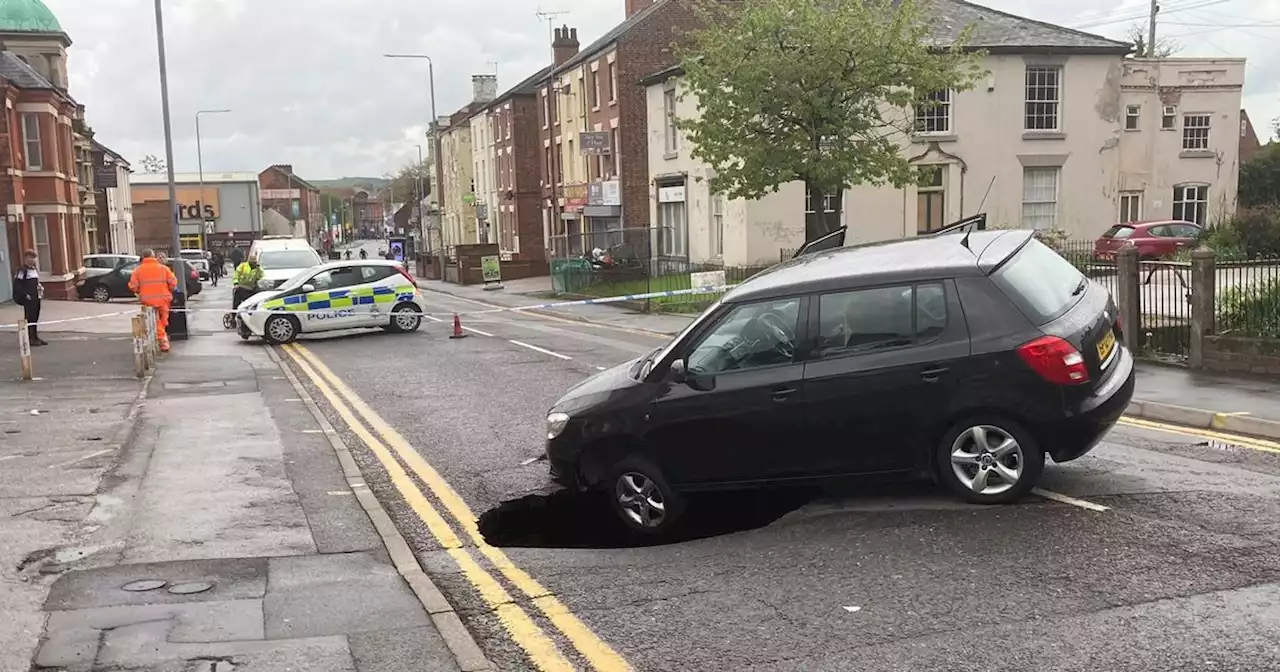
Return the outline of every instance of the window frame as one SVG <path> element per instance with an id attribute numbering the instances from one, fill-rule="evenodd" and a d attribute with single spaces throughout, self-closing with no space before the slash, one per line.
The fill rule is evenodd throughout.
<path id="1" fill-rule="evenodd" d="M 1023 169 L 1021 204 L 1021 219 L 1023 227 L 1027 226 L 1027 215 L 1026 208 L 1028 204 L 1039 205 L 1053 202 L 1053 217 L 1051 221 L 1051 225 L 1043 229 L 1035 230 L 1052 230 L 1056 228 L 1061 196 L 1062 170 L 1060 166 L 1028 166 Z M 1041 200 L 1027 201 L 1027 192 L 1028 174 L 1034 171 L 1053 171 L 1054 177 L 1054 197 L 1052 201 L 1045 201 Z"/>
<path id="2" fill-rule="evenodd" d="M 51 237 L 49 218 L 48 214 L 39 213 L 30 215 L 31 219 L 32 240 L 33 246 L 37 253 L 38 271 L 53 274 L 53 265 Z"/>
<path id="3" fill-rule="evenodd" d="M 1182 117 L 1181 138 L 1181 150 L 1194 152 L 1211 150 L 1212 115 L 1207 113 L 1184 113 Z M 1194 126 L 1191 120 L 1196 120 Z M 1203 125 L 1199 124 L 1203 120 Z"/>
<path id="4" fill-rule="evenodd" d="M 1024 101 L 1023 120 L 1023 132 L 1042 133 L 1054 133 L 1062 131 L 1063 74 L 1065 69 L 1060 65 L 1026 65 L 1024 73 L 1023 97 Z M 1052 119 L 1052 126 L 1033 125 L 1029 123 L 1034 118 Z M 1033 75 L 1046 75 L 1043 79 L 1047 80 L 1051 72 L 1053 83 L 1051 88 L 1038 78 L 1033 81 Z M 1053 98 L 1032 98 L 1032 91 L 1043 93 L 1052 92 Z M 1033 106 L 1048 106 L 1043 108 L 1033 108 Z"/>
<path id="5" fill-rule="evenodd" d="M 722 259 L 724 254 L 725 195 L 721 193 L 711 193 L 709 206 L 710 222 L 710 251 L 712 257 Z"/>
<path id="6" fill-rule="evenodd" d="M 944 337 L 952 322 L 950 283 L 947 279 L 930 279 L 903 283 L 901 282 L 860 287 L 814 294 L 812 298 L 809 321 L 809 361 L 827 361 L 906 350 L 936 343 Z M 846 347 L 823 350 L 818 342 L 822 327 L 821 299 L 826 296 L 837 296 L 877 290 L 910 288 L 912 293 L 910 305 L 912 334 L 910 343 L 889 347 L 856 350 Z M 943 292 L 943 305 L 947 312 L 941 331 L 925 339 L 920 338 L 918 293 L 921 286 L 939 286 Z"/>
<path id="7" fill-rule="evenodd" d="M 1193 223 L 1204 229 L 1208 220 L 1209 192 L 1210 184 L 1196 182 L 1175 184 L 1171 210 L 1171 219 Z M 1187 189 L 1203 190 L 1203 198 L 1198 198 L 1194 200 L 1185 200 Z M 1200 215 L 1202 219 L 1198 219 L 1186 216 L 1188 204 L 1194 204 L 1195 211 Z M 1201 191 L 1197 191 L 1196 195 L 1200 196 Z"/>
<path id="8" fill-rule="evenodd" d="M 664 136 L 664 151 L 668 154 L 675 154 L 679 152 L 679 144 L 678 129 L 676 125 L 676 92 L 673 87 L 664 89 L 663 94 Z"/>
<path id="9" fill-rule="evenodd" d="M 1126 223 L 1142 221 L 1142 214 L 1144 203 L 1144 193 L 1141 191 L 1121 191 L 1119 195 L 1118 204 L 1118 214 L 1117 223 Z M 1126 219 L 1126 199 L 1132 200 L 1136 199 L 1137 203 L 1136 211 L 1132 213 L 1133 217 Z"/>
<path id="10" fill-rule="evenodd" d="M 617 92 L 617 70 L 615 62 L 608 62 L 608 66 L 610 81 L 610 103 L 616 103 L 618 99 Z"/>
<path id="11" fill-rule="evenodd" d="M 688 375 L 718 377 L 741 373 L 751 373 L 801 365 L 812 359 L 810 349 L 810 328 L 815 312 L 812 307 L 814 294 L 794 294 L 729 304 L 721 304 L 718 309 L 677 344 L 670 348 L 661 361 L 664 373 L 674 361 L 683 361 L 687 367 L 688 357 L 724 324 L 728 322 L 739 311 L 755 306 L 793 301 L 798 302 L 796 324 L 794 328 L 795 347 L 791 361 L 743 369 L 738 369 L 713 373 Z M 650 376 L 660 368 L 656 365 L 650 370 Z"/>
<path id="12" fill-rule="evenodd" d="M 21 115 L 22 134 L 24 157 L 24 170 L 38 172 L 44 170 L 43 143 L 44 136 L 40 122 L 40 113 L 24 112 Z M 34 122 L 34 138 L 31 137 L 32 129 L 27 122 Z M 31 150 L 34 143 L 34 152 Z"/>
<path id="13" fill-rule="evenodd" d="M 920 231 L 919 222 L 920 211 L 917 212 L 917 235 L 926 235 L 942 229 L 948 225 L 946 212 L 947 188 L 947 170 L 948 164 L 918 164 L 917 168 L 919 177 L 923 177 L 926 170 L 938 176 L 937 184 L 932 183 L 925 185 L 922 180 L 918 178 L 917 191 L 917 210 L 920 206 L 920 195 L 939 195 L 941 199 L 941 216 L 938 228 L 928 228 L 924 231 Z"/>
<path id="14" fill-rule="evenodd" d="M 659 202 L 655 221 L 658 237 L 657 253 L 659 257 L 681 259 L 688 258 L 689 250 L 689 243 L 688 200 L 683 201 Z M 682 214 L 681 220 L 676 226 L 667 222 L 668 212 L 678 209 Z"/>
<path id="15" fill-rule="evenodd" d="M 949 135 L 954 133 L 953 112 L 955 92 L 948 88 L 931 92 L 925 95 L 923 99 L 933 103 L 927 106 L 917 105 L 914 110 L 914 135 L 929 136 Z M 940 124 L 941 128 L 928 129 L 929 123 Z"/>
<path id="16" fill-rule="evenodd" d="M 1129 131 L 1136 131 L 1140 130 L 1141 112 L 1142 106 L 1139 104 L 1126 105 L 1124 130 Z"/>
<path id="17" fill-rule="evenodd" d="M 1161 126 L 1161 130 L 1177 130 L 1178 109 L 1176 105 L 1165 105 L 1162 107 Z"/>

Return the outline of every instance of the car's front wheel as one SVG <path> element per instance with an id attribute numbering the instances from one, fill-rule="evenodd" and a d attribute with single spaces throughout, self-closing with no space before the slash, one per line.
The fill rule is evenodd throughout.
<path id="1" fill-rule="evenodd" d="M 967 501 L 979 504 L 1004 504 L 1014 502 L 1026 495 L 1038 482 L 1043 470 L 1045 456 L 1036 439 L 1018 423 L 1000 417 L 974 416 L 953 425 L 944 435 L 937 448 L 938 477 L 956 494 Z"/>
<path id="2" fill-rule="evenodd" d="M 403 303 L 396 306 L 392 309 L 388 330 L 394 333 L 407 333 L 417 331 L 421 326 L 423 319 L 416 306 L 408 303 Z"/>
<path id="3" fill-rule="evenodd" d="M 98 284 L 100 285 L 95 286 L 92 292 L 92 297 L 95 302 L 104 303 L 109 303 L 111 296 L 109 288 L 104 285 Z"/>
<path id="4" fill-rule="evenodd" d="M 649 461 L 637 456 L 628 456 L 613 467 L 608 483 L 611 506 L 615 512 L 631 530 L 642 535 L 659 536 L 666 534 L 677 524 L 684 510 L 684 498 L 672 489 L 659 469 Z"/>
<path id="5" fill-rule="evenodd" d="M 271 315 L 264 325 L 264 333 L 268 341 L 273 344 L 285 344 L 293 342 L 297 337 L 300 330 L 298 323 L 292 316 L 282 315 Z"/>

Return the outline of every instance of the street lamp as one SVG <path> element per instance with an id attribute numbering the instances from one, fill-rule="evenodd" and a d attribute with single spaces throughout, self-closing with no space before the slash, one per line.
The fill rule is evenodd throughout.
<path id="1" fill-rule="evenodd" d="M 423 166 L 422 145 L 416 145 L 418 152 L 418 163 L 415 171 L 416 189 L 416 205 L 415 210 L 418 214 L 418 223 L 421 228 L 425 229 L 424 220 L 422 215 L 423 207 L 423 187 L 421 170 Z"/>
<path id="2" fill-rule="evenodd" d="M 200 118 L 201 114 L 213 114 L 230 113 L 231 109 L 214 109 L 210 110 L 200 110 L 195 113 L 195 122 L 197 145 L 199 180 L 199 188 L 200 200 L 197 205 L 200 216 L 202 230 L 200 234 L 203 241 L 203 229 L 205 225 L 204 208 L 204 201 L 205 193 L 203 175 L 202 152 Z"/>
<path id="3" fill-rule="evenodd" d="M 158 59 L 162 106 L 163 129 L 165 141 L 167 179 L 168 183 L 168 193 L 171 211 L 171 259 L 175 276 L 184 277 L 182 271 L 179 217 L 177 208 L 174 160 L 167 76 L 167 71 L 162 10 L 162 0 L 155 0 L 154 5 L 157 39 Z M 185 292 L 185 282 L 178 282 L 174 292 L 176 301 L 179 306 L 186 307 L 182 297 Z M 185 327 L 181 331 L 185 333 Z"/>
<path id="4" fill-rule="evenodd" d="M 436 166 L 436 177 L 433 190 L 442 216 L 443 202 L 442 178 L 443 168 L 441 158 L 437 110 L 434 82 L 434 63 L 430 55 L 420 54 L 384 54 L 384 58 L 426 60 L 428 64 L 429 89 L 431 112 L 431 119 L 429 127 L 432 143 L 433 160 Z M 444 278 L 446 261 L 442 217 L 440 216 L 440 280 Z M 421 225 L 421 200 L 419 200 L 420 223 Z M 418 169 L 421 170 L 421 161 Z"/>

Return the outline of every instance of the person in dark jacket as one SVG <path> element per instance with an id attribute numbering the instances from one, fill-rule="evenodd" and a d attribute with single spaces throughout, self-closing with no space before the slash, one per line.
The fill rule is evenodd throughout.
<path id="1" fill-rule="evenodd" d="M 43 287 L 39 280 L 38 257 L 35 251 L 28 250 L 24 256 L 24 266 L 15 274 L 14 283 L 14 299 L 16 303 L 24 307 L 24 317 L 28 324 L 29 339 L 31 346 L 43 346 L 48 344 L 38 337 L 38 325 L 41 309 L 41 303 L 43 296 Z"/>

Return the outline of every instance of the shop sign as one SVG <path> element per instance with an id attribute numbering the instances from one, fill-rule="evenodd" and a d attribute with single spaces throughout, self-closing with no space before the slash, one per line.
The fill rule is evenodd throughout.
<path id="1" fill-rule="evenodd" d="M 663 203 L 684 202 L 686 199 L 685 186 L 675 186 L 659 187 L 658 192 L 658 202 Z"/>
<path id="2" fill-rule="evenodd" d="M 611 131 L 589 131 L 580 133 L 579 137 L 580 155 L 608 155 L 612 153 Z"/>
<path id="3" fill-rule="evenodd" d="M 621 206 L 621 201 L 620 180 L 610 180 L 602 183 L 603 199 L 601 205 L 610 206 Z"/>
<path id="4" fill-rule="evenodd" d="M 297 189 L 264 189 L 260 191 L 260 197 L 262 201 L 300 199 L 301 195 L 301 190 Z"/>

